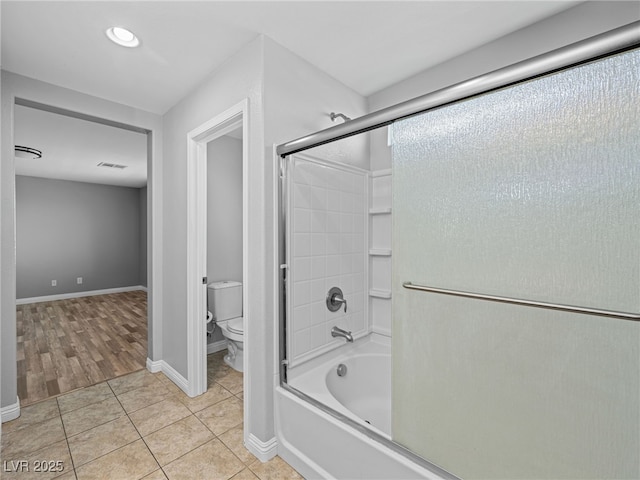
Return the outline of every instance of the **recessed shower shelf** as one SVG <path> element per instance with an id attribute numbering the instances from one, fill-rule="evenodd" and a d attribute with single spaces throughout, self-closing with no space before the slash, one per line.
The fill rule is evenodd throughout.
<path id="1" fill-rule="evenodd" d="M 370 208 L 369 210 L 369 214 L 372 215 L 390 214 L 392 210 L 391 207 L 385 207 L 381 208 Z"/>
<path id="2" fill-rule="evenodd" d="M 391 299 L 392 294 L 390 290 L 372 289 L 369 292 L 369 296 L 372 297 L 384 299 Z"/>
<path id="3" fill-rule="evenodd" d="M 393 254 L 392 253 L 391 249 L 379 248 L 369 249 L 369 255 L 372 256 L 390 256 Z"/>

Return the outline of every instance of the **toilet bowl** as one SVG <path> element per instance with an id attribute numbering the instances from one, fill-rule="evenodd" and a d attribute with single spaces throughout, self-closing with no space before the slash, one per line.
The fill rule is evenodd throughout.
<path id="1" fill-rule="evenodd" d="M 244 343 L 243 342 L 243 317 L 236 317 L 236 318 L 220 322 L 217 323 L 227 341 L 227 347 L 228 351 L 224 358 L 225 363 L 234 369 L 240 372 L 243 372 Z"/>
<path id="2" fill-rule="evenodd" d="M 224 281 L 222 282 L 214 282 L 208 285 L 208 302 L 212 320 L 221 330 L 227 342 L 227 347 L 228 351 L 224 358 L 225 363 L 235 370 L 243 372 L 243 359 L 244 355 L 243 332 L 244 334 L 242 311 L 242 283 L 233 281 Z"/>

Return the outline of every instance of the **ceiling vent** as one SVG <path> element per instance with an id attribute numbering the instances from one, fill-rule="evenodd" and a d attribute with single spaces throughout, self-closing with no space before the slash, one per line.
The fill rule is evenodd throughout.
<path id="1" fill-rule="evenodd" d="M 102 167 L 114 169 L 119 169 L 121 170 L 127 168 L 127 166 L 125 165 L 116 164 L 105 162 L 99 162 L 101 163 L 97 164 L 98 167 Z"/>

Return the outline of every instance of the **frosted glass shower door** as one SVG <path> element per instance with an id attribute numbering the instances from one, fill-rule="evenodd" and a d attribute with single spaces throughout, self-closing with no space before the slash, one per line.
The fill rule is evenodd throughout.
<path id="1" fill-rule="evenodd" d="M 631 51 L 487 94 L 395 123 L 393 127 L 393 314 L 393 439 L 425 458 L 464 478 L 639 478 L 640 424 L 640 326 L 638 322 L 494 303 L 403 289 L 403 282 L 499 296 L 637 313 L 640 309 L 640 52 Z"/>

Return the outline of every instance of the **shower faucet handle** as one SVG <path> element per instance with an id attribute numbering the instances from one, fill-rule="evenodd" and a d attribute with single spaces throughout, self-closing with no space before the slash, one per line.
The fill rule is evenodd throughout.
<path id="1" fill-rule="evenodd" d="M 338 287 L 332 287 L 327 294 L 326 301 L 327 308 L 331 311 L 334 312 L 338 311 L 344 304 L 344 312 L 347 313 L 347 301 L 344 297 L 342 290 Z"/>
<path id="2" fill-rule="evenodd" d="M 339 295 L 335 295 L 333 298 L 333 302 L 338 304 L 339 305 L 343 304 L 344 306 L 344 311 L 346 314 L 347 310 L 347 300 L 343 298 L 343 297 Z"/>

